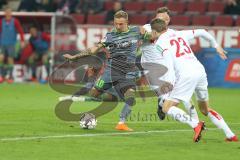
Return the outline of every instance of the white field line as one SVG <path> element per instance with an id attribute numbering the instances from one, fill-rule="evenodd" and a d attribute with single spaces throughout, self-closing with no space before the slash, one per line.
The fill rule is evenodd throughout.
<path id="1" fill-rule="evenodd" d="M 164 124 L 179 124 L 179 122 L 173 121 L 169 121 L 163 120 L 165 121 L 126 121 L 127 124 L 161 124 L 159 125 Z M 0 125 L 17 124 L 24 124 L 27 122 L 0 122 Z M 98 124 L 117 124 L 117 122 L 103 121 L 99 121 L 98 119 Z M 240 122 L 228 122 L 230 123 L 226 123 L 231 126 L 232 125 L 240 125 Z M 64 122 L 66 123 L 75 124 L 80 122 Z"/>
<path id="2" fill-rule="evenodd" d="M 61 135 L 43 136 L 24 137 L 20 137 L 4 138 L 0 139 L 0 142 L 13 141 L 22 141 L 33 140 L 50 139 L 68 138 L 85 137 L 95 137 L 110 136 L 127 135 L 147 134 L 155 133 L 159 133 L 182 132 L 193 132 L 193 130 L 192 129 L 187 130 L 181 129 L 183 130 L 163 130 L 159 131 L 155 130 L 149 131 L 129 132 L 119 132 L 105 133 L 87 134 L 72 134 Z M 220 129 L 214 128 L 209 128 L 206 130 L 212 130 L 210 131 L 218 130 Z"/>
<path id="3" fill-rule="evenodd" d="M 169 121 L 126 121 L 127 124 L 143 124 L 141 123 L 145 124 L 150 123 L 148 124 L 153 124 L 157 123 L 155 124 L 161 124 L 159 125 L 164 124 L 179 124 L 179 122 Z M 98 121 L 99 124 L 117 124 L 117 122 L 112 122 L 102 121 L 104 122 Z M 231 123 L 226 123 L 231 126 L 232 125 L 240 125 L 240 122 L 231 122 L 233 123 L 229 122 Z M 79 123 L 77 122 L 67 122 L 70 123 Z M 210 124 L 212 125 L 211 121 Z"/>

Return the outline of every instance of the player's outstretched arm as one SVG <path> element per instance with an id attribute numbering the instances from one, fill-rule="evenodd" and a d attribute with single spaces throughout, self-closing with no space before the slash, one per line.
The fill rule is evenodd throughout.
<path id="1" fill-rule="evenodd" d="M 191 30 L 179 31 L 183 33 L 188 39 L 189 40 L 190 40 L 197 37 L 201 37 L 209 41 L 210 41 L 212 47 L 216 48 L 216 50 L 219 55 L 223 60 L 227 59 L 226 53 L 227 53 L 216 41 L 214 37 L 204 29 L 197 29 L 195 30 Z"/>
<path id="2" fill-rule="evenodd" d="M 101 43 L 97 44 L 96 46 L 92 47 L 80 52 L 80 53 L 74 55 L 66 54 L 63 55 L 64 58 L 71 61 L 74 60 L 78 59 L 82 57 L 96 54 L 102 47 L 103 49 L 103 44 Z"/>
<path id="3" fill-rule="evenodd" d="M 203 37 L 205 39 L 210 41 L 211 45 L 215 48 L 216 48 L 216 50 L 219 55 L 223 60 L 227 59 L 226 53 L 227 53 L 216 41 L 214 37 L 204 29 L 196 29 L 198 30 L 194 30 L 195 34 L 195 37 Z"/>

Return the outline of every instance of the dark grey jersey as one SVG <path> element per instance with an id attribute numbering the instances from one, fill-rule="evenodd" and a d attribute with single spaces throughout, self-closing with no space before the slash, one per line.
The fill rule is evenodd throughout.
<path id="1" fill-rule="evenodd" d="M 139 27 L 133 26 L 128 28 L 130 29 L 126 32 L 118 32 L 114 29 L 110 32 L 107 33 L 104 41 L 103 42 L 104 46 L 109 50 L 110 54 L 110 59 L 108 62 L 109 67 L 117 71 L 122 71 L 120 72 L 126 73 L 133 70 L 135 67 L 136 54 L 139 40 L 142 38 Z"/>

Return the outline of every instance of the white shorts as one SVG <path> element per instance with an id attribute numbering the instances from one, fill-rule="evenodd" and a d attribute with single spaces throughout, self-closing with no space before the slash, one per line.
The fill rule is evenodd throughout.
<path id="1" fill-rule="evenodd" d="M 179 103 L 180 101 L 189 102 L 195 90 L 197 100 L 201 101 L 205 101 L 208 100 L 208 92 L 207 88 L 208 84 L 206 75 L 204 72 L 203 74 L 197 75 L 186 76 L 180 77 L 177 78 L 172 91 L 166 97 L 167 100 L 170 100 Z"/>
<path id="2" fill-rule="evenodd" d="M 208 90 L 208 86 L 207 77 L 205 76 L 203 77 L 202 78 L 198 83 L 195 89 L 195 94 L 197 101 L 208 101 L 209 97 Z"/>

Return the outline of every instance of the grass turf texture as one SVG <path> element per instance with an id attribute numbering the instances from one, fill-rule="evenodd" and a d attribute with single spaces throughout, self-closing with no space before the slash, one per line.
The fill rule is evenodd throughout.
<path id="1" fill-rule="evenodd" d="M 173 121 L 169 118 L 164 121 L 159 122 L 154 116 L 150 119 L 149 114 L 155 114 L 157 98 L 148 98 L 145 103 L 140 99 L 138 99 L 131 118 L 128 122 L 129 126 L 135 130 L 130 134 L 122 134 L 123 132 L 115 131 L 114 128 L 118 120 L 118 115 L 124 103 L 120 103 L 116 109 L 108 114 L 98 118 L 98 127 L 94 130 L 81 130 L 77 122 L 65 122 L 60 120 L 55 116 L 54 109 L 60 95 L 46 85 L 30 84 L 0 84 L 0 160 L 36 160 L 40 159 L 59 160 L 107 160 L 105 159 L 117 160 L 162 159 L 198 159 L 235 160 L 240 158 L 240 143 L 228 143 L 224 142 L 224 136 L 223 132 L 217 129 L 207 118 L 200 115 L 200 119 L 205 120 L 208 130 L 203 133 L 203 139 L 198 143 L 192 143 L 193 132 L 189 126 Z M 221 113 L 232 129 L 238 135 L 240 135 L 239 129 L 240 125 L 240 89 L 210 89 L 210 102 L 214 109 Z M 100 102 L 83 102 L 81 103 L 76 103 L 70 108 L 74 112 L 85 111 L 97 106 Z M 41 137 L 43 138 L 23 139 L 27 137 Z M 19 138 L 14 140 L 10 138 Z"/>

